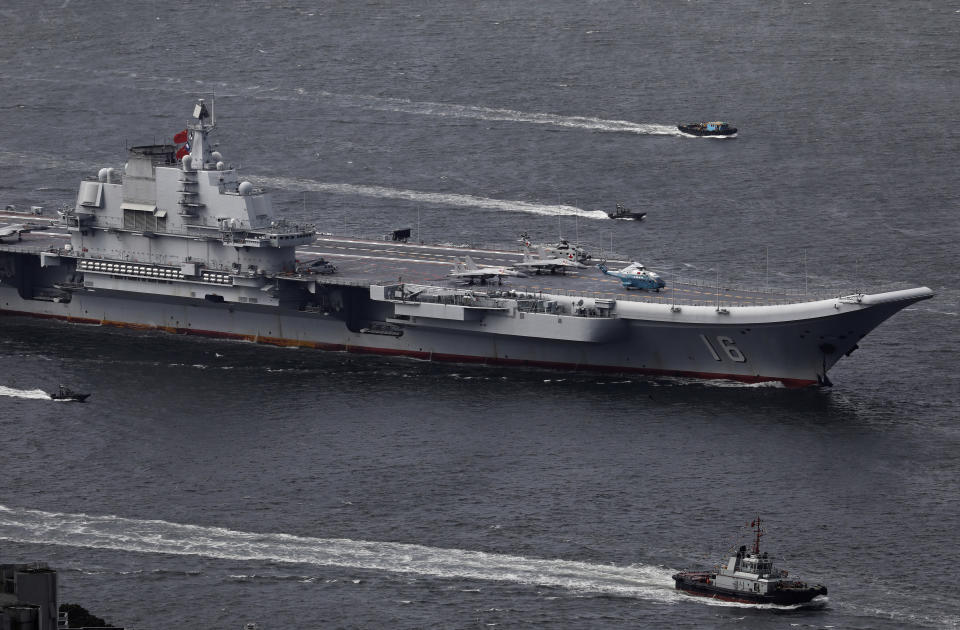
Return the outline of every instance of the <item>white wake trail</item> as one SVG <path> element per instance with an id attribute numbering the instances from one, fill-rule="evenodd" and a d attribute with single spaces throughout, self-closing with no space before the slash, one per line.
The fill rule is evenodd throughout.
<path id="1" fill-rule="evenodd" d="M 275 177 L 257 177 L 258 182 L 266 183 L 278 188 L 295 189 L 346 195 L 352 195 L 403 200 L 429 204 L 462 208 L 478 208 L 488 210 L 519 212 L 549 216 L 576 216 L 593 219 L 608 219 L 606 212 L 599 210 L 585 210 L 575 206 L 543 204 L 512 200 L 502 200 L 455 193 L 438 193 L 398 189 L 378 186 L 323 182 L 299 178 Z"/>
<path id="2" fill-rule="evenodd" d="M 588 116 L 565 115 L 541 112 L 526 112 L 511 109 L 426 101 L 368 95 L 339 93 L 322 90 L 313 91 L 303 88 L 291 89 L 257 85 L 236 85 L 220 81 L 190 80 L 179 77 L 145 75 L 130 71 L 111 69 L 95 71 L 92 75 L 99 78 L 91 80 L 90 72 L 84 71 L 83 87 L 93 84 L 127 87 L 140 91 L 162 91 L 196 95 L 203 92 L 211 93 L 221 97 L 232 97 L 258 100 L 327 102 L 341 108 L 404 113 L 425 116 L 521 123 L 612 133 L 627 133 L 643 135 L 687 136 L 674 125 L 637 122 Z M 1 78 L 59 84 L 79 84 L 74 77 L 27 77 L 6 75 Z M 137 81 L 137 85 L 118 84 L 117 79 Z"/>
<path id="3" fill-rule="evenodd" d="M 47 393 L 40 389 L 24 390 L 17 389 L 4 386 L 0 386 L 0 396 L 3 396 L 27 399 L 50 400 L 50 396 Z"/>
<path id="4" fill-rule="evenodd" d="M 426 116 L 534 124 L 611 133 L 630 133 L 640 135 L 686 136 L 674 125 L 644 123 L 587 116 L 574 116 L 537 112 L 525 112 L 511 109 L 425 101 L 415 101 L 409 99 L 329 92 L 324 90 L 311 91 L 304 88 L 297 88 L 291 91 L 274 87 L 240 86 L 217 82 L 196 81 L 185 89 L 195 91 L 197 85 L 207 85 L 223 95 L 226 90 L 232 96 L 268 100 L 290 101 L 303 100 L 325 101 L 346 109 L 360 109 L 395 112 Z M 147 84 L 153 86 L 172 86 L 174 90 L 183 91 L 184 87 L 176 85 L 181 81 L 170 77 L 144 77 L 122 71 L 107 71 L 127 75 L 140 81 L 147 80 Z"/>
<path id="5" fill-rule="evenodd" d="M 551 560 L 464 550 L 436 548 L 412 544 L 304 537 L 285 534 L 259 533 L 122 517 L 48 512 L 0 505 L 0 539 L 30 544 L 51 544 L 133 552 L 199 556 L 240 561 L 266 561 L 324 566 L 335 566 L 452 578 L 519 583 L 668 602 L 679 601 L 667 569 L 646 565 L 624 567 L 560 560 Z"/>
<path id="6" fill-rule="evenodd" d="M 574 206 L 558 204 L 541 204 L 523 201 L 495 199 L 456 193 L 439 193 L 390 188 L 381 186 L 331 182 L 321 182 L 309 179 L 272 176 L 260 176 L 252 173 L 249 178 L 273 188 L 303 190 L 337 194 L 402 200 L 458 208 L 475 208 L 497 211 L 520 212 L 548 216 L 577 216 L 590 219 L 608 219 L 606 212 L 599 210 L 587 210 Z M 51 155 L 18 153 L 0 150 L 0 165 L 32 166 L 57 170 L 80 169 L 94 171 L 105 164 L 86 160 L 67 160 Z"/>
<path id="7" fill-rule="evenodd" d="M 550 113 L 526 112 L 508 109 L 444 103 L 411 101 L 406 99 L 367 97 L 356 97 L 361 107 L 372 110 L 397 112 L 429 116 L 526 123 L 595 131 L 644 135 L 685 136 L 676 126 L 583 116 L 568 116 Z M 321 96 L 343 99 L 343 95 L 321 92 Z"/>

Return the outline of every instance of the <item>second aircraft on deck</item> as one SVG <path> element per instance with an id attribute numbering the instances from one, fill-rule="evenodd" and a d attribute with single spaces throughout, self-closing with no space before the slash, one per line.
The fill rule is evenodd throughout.
<path id="1" fill-rule="evenodd" d="M 448 275 L 449 277 L 461 280 L 466 280 L 468 284 L 473 284 L 474 280 L 479 280 L 481 284 L 486 284 L 487 280 L 496 277 L 498 281 L 498 284 L 502 284 L 503 277 L 525 277 L 524 274 L 510 267 L 482 266 L 477 265 L 473 259 L 469 256 L 465 256 L 463 263 L 455 258 L 455 265 L 453 269 Z"/>
<path id="2" fill-rule="evenodd" d="M 602 273 L 619 279 L 625 289 L 629 289 L 634 288 L 659 292 L 660 289 L 666 286 L 664 280 L 656 273 L 646 269 L 641 263 L 634 261 L 629 265 L 618 271 L 608 271 L 604 261 L 597 265 L 598 268 Z"/>
<path id="3" fill-rule="evenodd" d="M 447 277 L 472 285 L 476 281 L 483 285 L 495 277 L 500 285 L 505 277 L 526 277 L 525 272 L 539 274 L 544 272 L 555 273 L 563 273 L 568 269 L 580 270 L 589 268 L 584 263 L 592 257 L 580 245 L 571 245 L 564 240 L 554 246 L 536 246 L 536 256 L 530 252 L 535 248 L 523 234 L 522 241 L 526 247 L 522 260 L 510 266 L 501 266 L 479 265 L 469 256 L 465 256 L 462 262 L 458 259 L 454 260 L 455 265 Z M 609 271 L 604 260 L 596 266 L 604 274 L 617 278 L 624 288 L 657 291 L 666 286 L 664 280 L 656 273 L 646 269 L 641 263 L 635 262 L 617 271 Z"/>

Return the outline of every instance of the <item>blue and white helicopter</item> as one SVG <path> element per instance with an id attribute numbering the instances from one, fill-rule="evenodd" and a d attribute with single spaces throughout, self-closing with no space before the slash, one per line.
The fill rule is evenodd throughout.
<path id="1" fill-rule="evenodd" d="M 666 286 L 664 281 L 657 273 L 647 270 L 640 262 L 633 262 L 629 265 L 618 271 L 608 271 L 604 261 L 596 265 L 600 271 L 606 275 L 612 276 L 618 278 L 621 282 L 623 287 L 627 289 L 634 288 L 659 292 L 660 289 Z"/>

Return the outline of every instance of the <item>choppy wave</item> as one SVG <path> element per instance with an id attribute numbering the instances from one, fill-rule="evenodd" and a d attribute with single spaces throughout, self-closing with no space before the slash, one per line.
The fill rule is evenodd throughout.
<path id="1" fill-rule="evenodd" d="M 902 310 L 909 312 L 911 311 L 916 312 L 930 313 L 930 314 L 951 316 L 953 317 L 958 316 L 958 312 L 952 311 L 946 311 L 929 308 L 919 307 L 909 307 Z"/>
<path id="2" fill-rule="evenodd" d="M 199 556 L 240 561 L 260 561 L 345 567 L 451 578 L 461 578 L 535 585 L 668 602 L 679 601 L 673 588 L 669 569 L 647 565 L 618 566 L 497 554 L 466 550 L 435 548 L 412 544 L 304 537 L 285 534 L 248 532 L 151 520 L 52 512 L 0 506 L 0 539 L 24 543 L 61 545 L 133 552 Z"/>
<path id="3" fill-rule="evenodd" d="M 50 397 L 47 393 L 40 389 L 24 390 L 17 389 L 4 386 L 0 386 L 0 396 L 4 396 L 27 399 L 50 400 Z"/>
<path id="4" fill-rule="evenodd" d="M 857 616 L 878 618 L 892 621 L 902 624 L 902 627 L 916 627 L 920 626 L 940 628 L 960 628 L 960 616 L 948 613 L 942 614 L 927 615 L 917 609 L 893 611 L 860 605 L 855 602 L 842 602 L 837 602 L 836 607 L 852 613 Z M 947 602 L 948 607 L 953 602 Z"/>

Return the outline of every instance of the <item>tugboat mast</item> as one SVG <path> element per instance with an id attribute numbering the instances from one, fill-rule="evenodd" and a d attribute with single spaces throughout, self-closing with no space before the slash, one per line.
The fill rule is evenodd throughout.
<path id="1" fill-rule="evenodd" d="M 751 527 L 755 527 L 755 539 L 753 547 L 753 554 L 759 554 L 760 553 L 759 549 L 760 539 L 764 532 L 761 527 L 761 520 L 759 514 L 755 521 L 751 522 Z"/>

